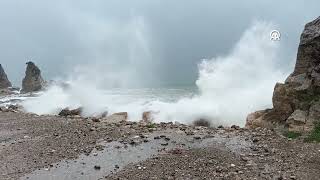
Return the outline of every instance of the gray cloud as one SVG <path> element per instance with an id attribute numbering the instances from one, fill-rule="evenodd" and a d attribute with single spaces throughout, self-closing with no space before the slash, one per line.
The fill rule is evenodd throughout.
<path id="1" fill-rule="evenodd" d="M 181 0 L 148 0 L 134 1 L 98 0 L 86 1 L 82 0 L 64 1 L 60 0 L 54 1 L 31 0 L 27 1 L 19 0 L 11 0 L 9 1 L 0 1 L 0 60 L 14 84 L 19 85 L 24 73 L 25 62 L 30 59 L 36 62 L 42 69 L 46 79 L 62 76 L 66 76 L 73 66 L 80 64 L 96 64 L 103 65 L 102 70 L 116 72 L 124 69 L 132 72 L 136 78 L 144 78 L 148 85 L 158 85 L 164 83 L 169 83 L 189 84 L 193 83 L 197 76 L 197 69 L 196 65 L 200 59 L 226 54 L 240 37 L 242 32 L 256 19 L 271 21 L 278 25 L 283 36 L 282 42 L 286 48 L 283 54 L 283 65 L 288 64 L 294 58 L 300 33 L 304 24 L 318 16 L 319 1 L 313 0 L 307 2 L 301 1 L 287 1 L 283 2 L 266 0 L 260 1 L 249 0 L 239 1 L 226 0 L 222 1 L 205 0 L 199 1 L 193 0 L 189 1 Z"/>

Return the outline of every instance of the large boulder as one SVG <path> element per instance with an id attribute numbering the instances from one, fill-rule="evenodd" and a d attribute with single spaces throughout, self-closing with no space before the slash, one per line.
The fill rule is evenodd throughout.
<path id="1" fill-rule="evenodd" d="M 297 109 L 290 115 L 286 121 L 286 122 L 288 125 L 289 131 L 300 132 L 304 131 L 305 126 L 307 118 L 307 112 L 299 109 Z"/>
<path id="2" fill-rule="evenodd" d="M 9 81 L 7 76 L 1 64 L 0 65 L 0 89 L 4 89 L 8 88 L 12 86 L 11 82 Z"/>
<path id="3" fill-rule="evenodd" d="M 45 81 L 43 79 L 41 75 L 41 70 L 32 62 L 26 62 L 27 66 L 24 79 L 23 78 L 22 85 L 22 92 L 26 92 L 24 93 L 30 92 L 39 91 L 43 89 L 45 85 Z"/>
<path id="4" fill-rule="evenodd" d="M 271 120 L 270 122 L 265 120 L 267 115 L 273 110 L 268 109 L 266 110 L 262 110 L 251 113 L 247 116 L 246 122 L 246 126 L 251 128 L 264 127 L 268 127 L 272 126 Z"/>
<path id="5" fill-rule="evenodd" d="M 293 73 L 286 79 L 285 83 L 277 83 L 275 87 L 272 100 L 273 102 L 273 109 L 266 111 L 259 111 L 248 116 L 246 127 L 253 128 L 259 126 L 264 127 L 271 122 L 274 122 L 271 124 L 283 124 L 291 131 L 301 132 L 310 131 L 313 127 L 316 121 L 320 121 L 320 110 L 318 109 L 320 105 L 319 101 L 320 99 L 320 17 L 319 17 L 306 25 L 301 35 L 300 42 L 298 49 L 296 64 Z"/>

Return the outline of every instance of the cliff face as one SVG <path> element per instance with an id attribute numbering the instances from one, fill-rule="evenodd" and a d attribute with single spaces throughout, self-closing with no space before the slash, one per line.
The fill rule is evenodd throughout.
<path id="1" fill-rule="evenodd" d="M 0 65 L 0 89 L 4 89 L 8 88 L 12 86 L 11 82 L 9 81 L 7 76 L 1 64 Z"/>
<path id="2" fill-rule="evenodd" d="M 272 126 L 275 124 L 284 124 L 291 131 L 303 132 L 304 131 L 310 131 L 316 122 L 320 121 L 320 17 L 319 17 L 306 25 L 301 35 L 294 72 L 286 79 L 285 83 L 277 83 L 275 86 L 273 96 L 273 109 L 270 109 L 256 112 L 249 115 L 247 119 L 247 127 L 252 127 L 263 126 L 261 127 Z"/>
<path id="3" fill-rule="evenodd" d="M 45 82 L 42 77 L 40 69 L 32 62 L 26 62 L 27 66 L 25 76 L 22 82 L 22 92 L 32 92 L 41 90 L 44 88 Z"/>

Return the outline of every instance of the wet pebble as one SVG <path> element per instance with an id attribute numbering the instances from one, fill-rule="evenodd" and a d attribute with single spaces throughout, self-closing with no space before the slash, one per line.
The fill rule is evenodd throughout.
<path id="1" fill-rule="evenodd" d="M 97 165 L 95 165 L 94 168 L 96 170 L 100 170 L 101 168 L 101 166 Z"/>
<path id="2" fill-rule="evenodd" d="M 200 140 L 202 138 L 199 136 L 195 136 L 194 139 L 196 140 Z"/>
<path id="3" fill-rule="evenodd" d="M 162 146 L 168 146 L 168 143 L 161 143 Z"/>

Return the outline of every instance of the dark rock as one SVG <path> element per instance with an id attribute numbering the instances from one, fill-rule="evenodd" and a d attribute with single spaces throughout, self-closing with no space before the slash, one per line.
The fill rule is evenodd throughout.
<path id="1" fill-rule="evenodd" d="M 237 130 L 241 129 L 240 128 L 240 126 L 234 125 L 232 125 L 231 128 Z"/>
<path id="2" fill-rule="evenodd" d="M 101 115 L 102 119 L 103 118 L 107 117 L 108 113 L 108 111 L 104 111 Z"/>
<path id="3" fill-rule="evenodd" d="M 100 122 L 100 119 L 95 117 L 93 117 L 92 120 L 94 122 Z"/>
<path id="4" fill-rule="evenodd" d="M 161 146 L 166 146 L 170 145 L 166 142 L 167 143 L 161 143 Z"/>
<path id="5" fill-rule="evenodd" d="M 33 92 L 43 90 L 45 83 L 44 79 L 42 78 L 40 69 L 32 62 L 26 62 L 27 66 L 24 79 L 23 78 L 22 85 L 22 89 L 21 91 L 26 93 L 29 92 Z"/>
<path id="6" fill-rule="evenodd" d="M 15 94 L 15 92 L 12 92 L 14 91 L 10 88 L 6 88 L 2 89 L 0 87 L 0 94 L 1 96 L 5 96 Z"/>
<path id="7" fill-rule="evenodd" d="M 193 123 L 194 126 L 197 126 L 210 127 L 211 124 L 210 123 L 208 120 L 204 119 L 200 118 L 202 119 L 195 120 Z"/>
<path id="8" fill-rule="evenodd" d="M 15 105 L 10 105 L 9 104 L 8 109 L 14 110 L 18 110 L 19 108 L 19 106 Z"/>
<path id="9" fill-rule="evenodd" d="M 257 138 L 253 138 L 252 142 L 255 143 L 259 142 L 259 139 Z"/>
<path id="10" fill-rule="evenodd" d="M 81 115 L 82 111 L 82 108 L 81 107 L 76 109 L 71 110 L 68 108 L 66 108 L 60 111 L 61 112 L 57 115 L 66 117 L 68 116 L 72 116 Z"/>
<path id="11" fill-rule="evenodd" d="M 160 138 L 166 138 L 166 135 L 160 135 Z"/>
<path id="12" fill-rule="evenodd" d="M 101 166 L 97 165 L 95 165 L 94 168 L 96 170 L 100 170 L 101 168 Z"/>
<path id="13" fill-rule="evenodd" d="M 4 89 L 8 88 L 12 86 L 11 82 L 9 81 L 7 76 L 1 64 L 0 65 L 0 89 Z"/>

